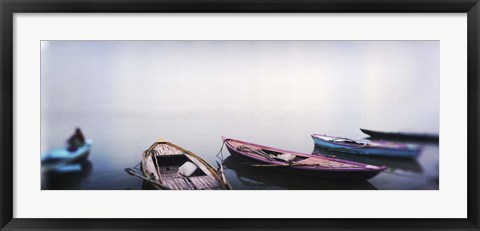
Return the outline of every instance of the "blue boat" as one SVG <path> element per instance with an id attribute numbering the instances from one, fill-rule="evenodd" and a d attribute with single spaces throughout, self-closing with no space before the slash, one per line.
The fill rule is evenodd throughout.
<path id="1" fill-rule="evenodd" d="M 415 145 L 409 144 L 397 143 L 382 141 L 369 141 L 353 140 L 348 138 L 327 136 L 328 135 L 313 134 L 311 136 L 316 146 L 328 150 L 346 153 L 355 154 L 389 157 L 408 158 L 417 158 L 421 151 L 421 148 Z"/>
<path id="2" fill-rule="evenodd" d="M 81 163 L 87 159 L 89 155 L 91 148 L 92 144 L 92 140 L 86 140 L 85 143 L 74 151 L 68 151 L 67 147 L 54 149 L 47 152 L 43 154 L 41 158 L 42 172 L 53 172 L 60 173 L 81 171 L 82 167 Z"/>

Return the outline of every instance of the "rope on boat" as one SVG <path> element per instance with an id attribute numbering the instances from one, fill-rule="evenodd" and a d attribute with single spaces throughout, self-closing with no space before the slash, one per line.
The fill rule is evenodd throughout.
<path id="1" fill-rule="evenodd" d="M 223 148 L 225 144 L 226 141 L 224 140 L 221 147 L 219 151 L 216 155 L 216 157 L 220 159 L 223 166 L 224 161 L 223 152 Z M 219 156 L 220 154 L 220 158 Z"/>
<path id="2" fill-rule="evenodd" d="M 226 178 L 224 170 L 224 167 L 227 167 L 224 165 L 223 148 L 224 146 L 226 141 L 224 140 L 221 147 L 219 151 L 215 156 L 221 160 L 221 162 L 220 164 L 217 160 L 216 162 L 218 166 L 216 172 L 221 175 L 220 176 L 223 183 L 223 186 L 231 189 L 231 187 Z"/>
<path id="3" fill-rule="evenodd" d="M 141 163 L 140 161 L 138 164 L 131 168 L 141 171 L 142 170 L 138 167 L 142 164 Z"/>

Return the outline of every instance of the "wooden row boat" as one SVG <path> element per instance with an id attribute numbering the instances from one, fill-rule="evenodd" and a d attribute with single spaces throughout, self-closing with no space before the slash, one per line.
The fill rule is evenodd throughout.
<path id="1" fill-rule="evenodd" d="M 316 134 L 311 135 L 315 144 L 315 145 L 328 150 L 353 154 L 390 157 L 405 158 L 416 158 L 422 150 L 416 145 L 397 143 L 382 141 L 369 141 L 353 140 L 348 138 L 338 137 Z"/>
<path id="2" fill-rule="evenodd" d="M 227 148 L 232 155 L 238 157 L 256 161 L 261 164 L 254 165 L 252 166 L 263 167 L 267 167 L 273 169 L 299 174 L 325 178 L 345 179 L 354 180 L 366 180 L 375 176 L 387 168 L 383 166 L 376 166 L 322 156 L 288 151 L 228 138 L 222 137 Z"/>
<path id="3" fill-rule="evenodd" d="M 439 138 L 438 134 L 417 133 L 395 132 L 389 132 L 377 131 L 360 128 L 361 131 L 366 134 L 373 138 L 384 139 L 402 140 L 423 141 L 434 141 L 438 142 Z"/>
<path id="4" fill-rule="evenodd" d="M 88 157 L 90 153 L 92 144 L 92 140 L 86 140 L 85 143 L 74 151 L 69 151 L 67 147 L 59 148 L 51 150 L 45 153 L 41 157 L 41 168 L 42 172 L 54 172 L 59 173 L 81 171 L 82 167 L 81 163 L 85 161 Z"/>
<path id="5" fill-rule="evenodd" d="M 144 152 L 141 166 L 144 176 L 156 189 L 179 190 L 203 190 L 210 189 L 221 190 L 232 189 L 224 175 L 222 169 L 216 170 L 209 164 L 199 156 L 185 149 L 170 142 L 160 139 L 154 143 Z"/>

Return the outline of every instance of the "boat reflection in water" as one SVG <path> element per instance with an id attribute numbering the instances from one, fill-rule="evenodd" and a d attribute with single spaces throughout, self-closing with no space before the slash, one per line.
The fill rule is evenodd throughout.
<path id="1" fill-rule="evenodd" d="M 229 156 L 223 161 L 226 167 L 225 172 L 228 179 L 234 189 L 239 190 L 276 189 L 280 190 L 284 189 L 301 190 L 375 190 L 376 188 L 367 181 L 358 181 L 344 180 L 326 179 L 288 173 L 265 168 L 252 166 L 252 164 L 258 164 L 258 163 Z"/>
<path id="2" fill-rule="evenodd" d="M 81 188 L 79 187 L 84 184 L 84 180 L 90 175 L 92 168 L 92 164 L 89 160 L 85 160 L 77 164 L 81 166 L 78 171 L 74 171 L 64 172 L 61 173 L 52 171 L 48 172 L 42 173 L 41 182 L 41 190 L 68 190 Z"/>

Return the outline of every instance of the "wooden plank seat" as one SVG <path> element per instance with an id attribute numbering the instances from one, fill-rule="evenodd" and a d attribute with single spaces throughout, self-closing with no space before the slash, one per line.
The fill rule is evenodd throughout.
<path id="1" fill-rule="evenodd" d="M 181 175 L 177 173 L 179 166 L 160 166 L 160 172 L 165 184 L 175 189 L 183 189 L 190 190 L 201 189 L 199 190 L 206 189 L 210 189 L 220 187 L 220 184 L 214 180 L 211 176 L 205 175 L 201 175 L 186 177 Z"/>
<path id="2" fill-rule="evenodd" d="M 184 155 L 184 153 L 180 150 L 176 148 L 169 145 L 163 144 L 158 144 L 150 151 L 157 156 L 164 155 Z"/>

